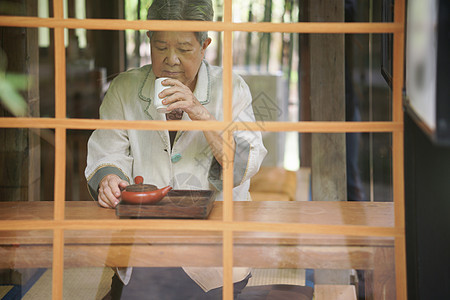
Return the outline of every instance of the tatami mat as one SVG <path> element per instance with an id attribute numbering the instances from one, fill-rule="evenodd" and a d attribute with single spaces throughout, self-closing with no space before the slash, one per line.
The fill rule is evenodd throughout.
<path id="1" fill-rule="evenodd" d="M 5 297 L 9 291 L 13 288 L 13 286 L 5 285 L 0 285 L 0 299 L 4 299 L 2 298 Z"/>
<path id="2" fill-rule="evenodd" d="M 108 268 L 73 268 L 71 269 L 65 269 L 64 273 L 63 290 L 63 299 L 75 299 L 91 300 L 101 299 L 109 291 L 111 280 L 113 273 L 112 269 Z M 47 270 L 32 287 L 23 298 L 25 300 L 42 300 L 51 299 L 52 285 L 52 270 Z"/>
<path id="3" fill-rule="evenodd" d="M 252 278 L 248 281 L 248 286 L 256 286 L 263 285 L 280 284 L 305 285 L 305 270 L 301 269 L 252 269 Z"/>

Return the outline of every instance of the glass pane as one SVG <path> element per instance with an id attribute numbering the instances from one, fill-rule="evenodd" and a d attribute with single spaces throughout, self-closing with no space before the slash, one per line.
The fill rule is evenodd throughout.
<path id="1" fill-rule="evenodd" d="M 103 267 L 77 267 L 67 268 L 67 266 L 64 270 L 63 297 L 65 299 L 101 299 L 111 290 L 111 279 L 114 274 L 113 268 Z"/>
<path id="2" fill-rule="evenodd" d="M 4 218 L 11 219 L 35 218 L 42 219 L 52 218 L 52 213 L 53 205 L 49 203 L 36 202 L 53 200 L 53 196 L 48 193 L 49 190 L 53 191 L 54 181 L 54 131 L 49 129 L 0 128 L 0 161 L 4 171 L 1 176 L 0 197 L 0 202 L 6 202 L 19 201 L 24 202 L 23 206 L 20 204 L 15 205 L 4 203 L 0 205 L 10 206 L 14 211 L 3 216 Z M 33 209 L 41 206 L 43 210 L 35 213 Z"/>
<path id="3" fill-rule="evenodd" d="M 313 224 L 336 225 L 361 225 L 385 227 L 389 227 L 394 225 L 393 218 L 393 207 L 392 203 L 384 203 L 378 202 L 374 203 L 366 202 L 334 201 L 287 201 L 287 196 L 280 193 L 276 194 L 272 192 L 272 195 L 266 195 L 265 198 L 256 196 L 252 196 L 252 202 L 234 202 L 234 209 L 235 220 L 244 222 L 251 221 L 258 222 L 281 223 L 300 223 Z"/>
<path id="4" fill-rule="evenodd" d="M 268 151 L 258 172 L 251 179 L 250 191 L 253 200 L 269 200 L 273 198 L 294 201 L 332 201 L 336 200 L 389 202 L 393 201 L 392 194 L 392 137 L 390 133 L 321 133 L 273 132 L 262 132 L 264 146 Z M 265 123 L 259 123 L 264 130 Z"/>
<path id="5" fill-rule="evenodd" d="M 233 48 L 233 69 L 237 74 L 241 75 L 250 88 L 254 104 L 260 102 L 261 113 L 254 107 L 256 117 L 261 114 L 266 120 L 275 121 L 392 121 L 392 34 L 308 34 L 235 32 Z"/>
<path id="6" fill-rule="evenodd" d="M 112 281 L 114 289 L 121 286 L 123 281 L 130 281 L 122 290 L 122 296 L 130 295 L 130 299 L 144 299 L 148 298 L 163 299 L 175 299 L 181 295 L 186 298 L 199 299 L 199 295 L 203 295 L 205 289 L 215 294 L 214 288 L 222 286 L 222 233 L 211 231 L 192 231 L 179 230 L 175 231 L 127 230 L 114 231 L 92 230 L 88 231 L 67 231 L 65 235 L 65 253 L 64 295 L 78 291 L 78 295 L 83 295 L 87 298 L 101 299 L 110 290 Z"/>
<path id="7" fill-rule="evenodd" d="M 283 200 L 296 202 L 301 201 L 361 201 L 392 202 L 392 172 L 391 133 L 361 133 L 299 134 L 295 132 L 268 132 L 238 131 L 235 133 L 236 151 L 234 157 L 234 181 L 235 187 L 234 199 L 238 201 L 247 200 L 248 179 L 250 179 L 250 196 L 254 202 Z M 101 180 L 107 174 L 116 174 L 129 184 L 137 176 L 144 176 L 144 184 L 154 184 L 158 189 L 170 185 L 176 190 L 199 190 L 215 192 L 215 200 L 221 200 L 222 171 L 212 152 L 211 147 L 206 141 L 192 144 L 183 139 L 196 136 L 203 139 L 204 133 L 196 131 L 185 131 L 175 139 L 174 147 L 170 153 L 166 153 L 163 146 L 157 147 L 158 141 L 163 141 L 162 136 L 169 140 L 169 133 L 162 131 L 127 131 L 131 138 L 140 141 L 154 141 L 142 148 L 147 150 L 142 154 L 134 148 L 133 153 L 111 153 L 104 155 L 106 150 L 99 151 L 105 144 L 109 150 L 113 140 L 120 140 L 116 130 L 100 130 L 104 137 L 99 140 L 98 131 L 94 136 L 86 154 L 86 143 L 91 131 L 68 131 L 67 193 L 67 200 L 90 200 L 84 175 L 89 179 L 89 188 L 95 199 Z M 364 211 L 373 209 L 367 204 L 332 204 L 349 210 L 355 205 Z M 203 146 L 190 152 L 179 148 L 185 143 Z M 85 174 L 86 156 L 92 150 L 92 157 Z M 376 207 L 383 207 L 391 218 L 392 204 Z M 187 197 L 195 199 L 207 196 L 198 194 Z M 365 224 L 366 220 L 360 219 L 358 224 Z M 325 223 L 329 216 L 322 216 Z M 171 191 L 167 196 L 176 196 Z M 167 200 L 178 202 L 169 197 Z M 290 205 L 277 203 L 272 205 Z M 323 205 L 310 203 L 305 205 Z M 263 128 L 265 123 L 259 123 Z M 249 157 L 253 158 L 249 164 Z"/>
<path id="8" fill-rule="evenodd" d="M 66 219 L 97 219 L 106 220 L 129 219 L 145 219 L 149 218 L 156 219 L 194 219 L 201 220 L 205 219 L 218 221 L 222 219 L 222 195 L 214 190 L 176 189 L 172 189 L 160 200 L 155 204 L 150 202 L 156 197 L 151 195 L 146 198 L 145 196 L 140 198 L 128 191 L 128 195 L 124 196 L 125 190 L 119 198 L 119 203 L 113 208 L 103 201 L 66 201 L 65 214 Z M 135 189 L 140 185 L 136 185 Z"/>
<path id="9" fill-rule="evenodd" d="M 335 295 L 347 295 L 346 299 L 358 299 L 377 298 L 383 295 L 390 299 L 395 299 L 394 241 L 392 237 L 383 238 L 364 236 L 360 237 L 321 235 L 293 234 L 258 232 L 239 232 L 234 234 L 234 259 L 236 267 L 251 267 L 252 276 L 247 285 L 242 292 L 242 298 L 257 295 L 261 298 L 270 293 L 271 296 L 289 294 L 291 299 L 313 299 L 313 293 L 317 299 L 337 299 Z"/>
<path id="10" fill-rule="evenodd" d="M 149 204 L 150 200 L 158 198 L 156 194 L 150 192 L 152 188 L 160 190 L 162 199 L 160 204 L 168 205 L 171 203 L 178 206 L 189 206 L 193 204 L 203 206 L 208 205 L 215 199 L 222 199 L 222 168 L 207 141 L 203 132 L 197 131 L 177 131 L 179 132 L 132 130 L 97 130 L 91 136 L 91 131 L 85 131 L 69 130 L 67 137 L 68 142 L 67 157 L 67 200 L 89 200 L 100 196 L 100 205 L 107 207 L 116 207 L 113 203 L 121 200 L 130 203 L 126 192 L 138 193 L 134 189 L 140 186 L 137 178 L 142 176 L 146 195 L 143 204 Z M 220 135 L 217 139 L 220 148 L 222 141 Z M 125 190 L 127 184 L 133 184 L 133 186 Z M 113 192 L 119 193 L 114 197 Z"/>
<path id="11" fill-rule="evenodd" d="M 125 56 L 123 50 L 124 44 L 123 39 L 124 35 L 123 31 L 74 30 L 73 30 L 68 30 L 68 39 L 66 63 L 66 73 L 67 117 L 72 118 L 81 118 L 98 119 L 99 113 L 99 108 L 105 93 L 112 79 L 125 69 Z M 99 46 L 106 44 L 115 46 L 110 46 L 106 52 L 104 46 Z"/>
<path id="12" fill-rule="evenodd" d="M 151 58 L 151 54 L 150 41 L 147 35 L 147 30 L 136 31 L 134 30 L 125 30 L 126 58 L 126 69 L 137 68 L 152 63 Z M 207 36 L 212 39 L 206 51 L 205 56 L 206 61 L 213 65 L 221 65 L 222 42 L 223 38 L 221 32 L 212 31 L 208 31 Z M 99 44 L 96 39 L 90 42 L 92 43 L 89 47 L 94 47 Z M 102 35 L 107 31 L 101 31 L 97 36 Z M 91 35 L 96 35 L 95 31 Z"/>
<path id="13" fill-rule="evenodd" d="M 393 22 L 393 0 L 383 1 L 347 1 L 333 2 L 332 7 L 329 5 L 324 5 L 316 1 L 287 1 L 277 0 L 265 1 L 261 0 L 255 1 L 246 0 L 244 1 L 233 1 L 233 22 L 263 22 L 284 23 L 307 22 Z"/>
<path id="14" fill-rule="evenodd" d="M 2 258 L 0 261 L 0 272 L 1 276 L 0 283 L 0 296 L 4 299 L 51 299 L 52 291 L 52 277 L 51 273 L 52 263 L 52 240 L 53 236 L 51 231 L 0 231 L 0 254 Z"/>
<path id="15" fill-rule="evenodd" d="M 52 15 L 51 9 L 49 9 L 49 2 L 52 1 L 44 0 L 28 0 L 20 1 L 8 0 L 4 0 L 0 5 L 0 15 L 17 16 L 26 16 L 35 17 L 48 18 L 51 13 Z"/>
<path id="16" fill-rule="evenodd" d="M 117 90 L 116 96 L 122 100 L 132 100 L 144 106 L 150 103 L 154 97 L 153 90 L 155 76 L 176 78 L 186 85 L 197 80 L 192 70 L 201 67 L 200 74 L 218 73 L 214 66 L 221 64 L 222 50 L 222 38 L 220 32 L 208 32 L 208 37 L 212 39 L 203 53 L 194 33 L 182 34 L 183 39 L 195 46 L 181 49 L 177 45 L 176 51 L 177 59 L 183 59 L 183 64 L 177 63 L 169 68 L 162 63 L 164 57 L 158 52 L 165 52 L 156 48 L 156 41 L 152 51 L 147 31 L 75 30 L 68 30 L 68 37 L 66 67 L 67 71 L 66 83 L 67 93 L 67 117 L 72 118 L 82 118 L 97 119 L 99 115 L 99 109 L 104 97 L 114 79 L 121 73 L 120 79 L 116 81 L 111 85 Z M 221 90 L 222 78 L 218 77 L 212 84 L 202 78 L 201 92 L 195 94 L 199 101 L 203 103 L 213 96 L 221 98 Z M 179 51 L 191 50 L 188 55 Z M 152 58 L 159 63 L 152 65 Z M 206 62 L 202 63 L 202 52 Z M 112 45 L 105 51 L 105 45 Z M 189 60 L 189 65 L 185 61 L 187 56 Z M 160 38 L 162 40 L 166 40 L 165 36 Z M 157 38 L 159 33 L 154 33 Z M 190 52 L 196 52 L 195 56 Z M 154 70 L 158 70 L 156 76 Z M 196 88 L 192 85 L 191 90 Z M 116 119 L 121 117 L 115 115 Z"/>
<path id="17" fill-rule="evenodd" d="M 66 160 L 66 201 L 86 201 L 93 200 L 89 193 L 86 180 L 85 173 L 87 158 L 87 143 L 89 138 L 92 133 L 92 130 L 67 130 L 66 139 L 67 137 Z"/>
<path id="18" fill-rule="evenodd" d="M 94 2 L 90 1 L 74 0 L 76 1 L 69 1 L 69 5 L 66 4 L 68 17 L 82 19 L 88 18 L 111 19 L 144 20 L 146 20 L 150 7 L 154 1 L 146 0 L 130 0 L 120 1 L 116 0 L 110 1 L 98 1 Z M 213 21 L 221 21 L 222 15 L 222 1 L 218 0 L 213 0 L 211 3 L 211 8 L 213 11 Z M 197 19 L 197 11 L 180 12 L 171 10 L 170 13 L 176 15 L 172 18 L 168 18 L 173 20 L 180 19 Z M 152 18 L 155 19 L 167 20 L 167 16 L 163 12 L 162 16 Z M 163 6 L 167 5 L 166 1 L 159 1 Z M 173 7 L 179 7 L 175 0 L 174 2 Z M 206 17 L 202 16 L 203 21 Z M 166 7 L 163 11 L 167 11 Z M 203 15 L 202 11 L 199 13 Z M 180 17 L 177 15 L 181 13 Z"/>
<path id="19" fill-rule="evenodd" d="M 0 110 L 0 116 L 7 116 L 42 117 L 54 117 L 54 93 L 54 69 L 53 30 L 46 28 L 34 28 L 2 27 L 0 31 L 0 56 L 1 60 L 0 65 L 0 70 L 6 72 L 6 76 L 3 80 L 9 92 L 2 94 Z"/>
<path id="20" fill-rule="evenodd" d="M 392 182 L 393 178 L 392 173 L 392 135 L 385 133 L 362 133 L 360 136 L 359 160 L 358 162 L 362 183 L 364 187 L 364 194 L 366 199 L 370 199 L 374 201 L 387 202 L 393 201 L 393 187 Z M 349 150 L 350 152 L 359 134 L 347 134 L 347 138 Z M 354 160 L 349 161 L 353 162 Z"/>

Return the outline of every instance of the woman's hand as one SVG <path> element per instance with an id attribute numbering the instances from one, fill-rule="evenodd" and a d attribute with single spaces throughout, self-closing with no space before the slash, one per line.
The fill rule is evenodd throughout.
<path id="1" fill-rule="evenodd" d="M 214 120 L 214 118 L 209 112 L 198 100 L 194 95 L 190 88 L 185 85 L 178 80 L 169 78 L 161 82 L 163 86 L 172 86 L 164 90 L 159 94 L 160 98 L 168 97 L 163 100 L 163 104 L 168 104 L 167 110 L 173 112 L 178 112 L 181 110 L 187 113 L 191 120 Z"/>
<path id="2" fill-rule="evenodd" d="M 167 119 L 180 119 L 181 115 L 179 114 L 180 110 L 186 112 L 189 116 L 191 120 L 216 120 L 202 104 L 196 98 L 190 89 L 178 80 L 169 78 L 161 82 L 165 86 L 169 85 L 173 86 L 164 90 L 159 95 L 160 98 L 168 97 L 163 100 L 163 104 L 170 104 L 167 108 L 172 113 L 169 113 Z M 214 156 L 219 164 L 223 166 L 223 139 L 220 132 L 212 131 L 202 131 L 211 149 Z M 234 148 L 234 144 L 230 146 Z"/>
<path id="3" fill-rule="evenodd" d="M 191 120 L 216 120 L 202 104 L 196 98 L 190 89 L 178 80 L 169 78 L 161 82 L 163 86 L 171 85 L 173 86 L 164 90 L 158 96 L 162 98 L 167 97 L 167 98 L 163 100 L 163 104 L 169 104 L 167 109 L 172 112 L 167 115 L 167 119 L 170 120 L 180 119 L 181 117 L 180 111 L 186 112 L 189 116 Z M 202 131 L 211 149 L 214 156 L 219 163 L 219 164 L 223 166 L 223 139 L 220 132 L 212 131 Z M 229 146 L 234 147 L 234 144 Z"/>
<path id="4" fill-rule="evenodd" d="M 114 174 L 109 174 L 104 177 L 101 181 L 99 185 L 98 200 L 100 206 L 107 208 L 115 208 L 120 200 L 121 192 L 127 185 L 128 187 L 128 182 L 123 180 L 118 176 Z"/>

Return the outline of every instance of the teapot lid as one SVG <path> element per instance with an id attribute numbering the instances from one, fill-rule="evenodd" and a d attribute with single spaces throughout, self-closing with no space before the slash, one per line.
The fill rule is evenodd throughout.
<path id="1" fill-rule="evenodd" d="M 144 184 L 143 181 L 143 177 L 141 176 L 136 176 L 134 180 L 135 182 L 135 184 L 129 185 L 125 188 L 125 191 L 130 192 L 140 192 L 138 193 L 153 191 L 158 189 L 157 186 L 150 184 Z"/>

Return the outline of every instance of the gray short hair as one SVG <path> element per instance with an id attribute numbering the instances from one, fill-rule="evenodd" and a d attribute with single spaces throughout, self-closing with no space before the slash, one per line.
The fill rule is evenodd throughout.
<path id="1" fill-rule="evenodd" d="M 211 0 L 154 0 L 148 11 L 147 20 L 184 20 L 207 21 L 213 21 L 214 11 Z M 196 37 L 201 46 L 208 36 L 208 32 L 195 32 Z M 150 31 L 150 39 L 153 32 Z"/>

